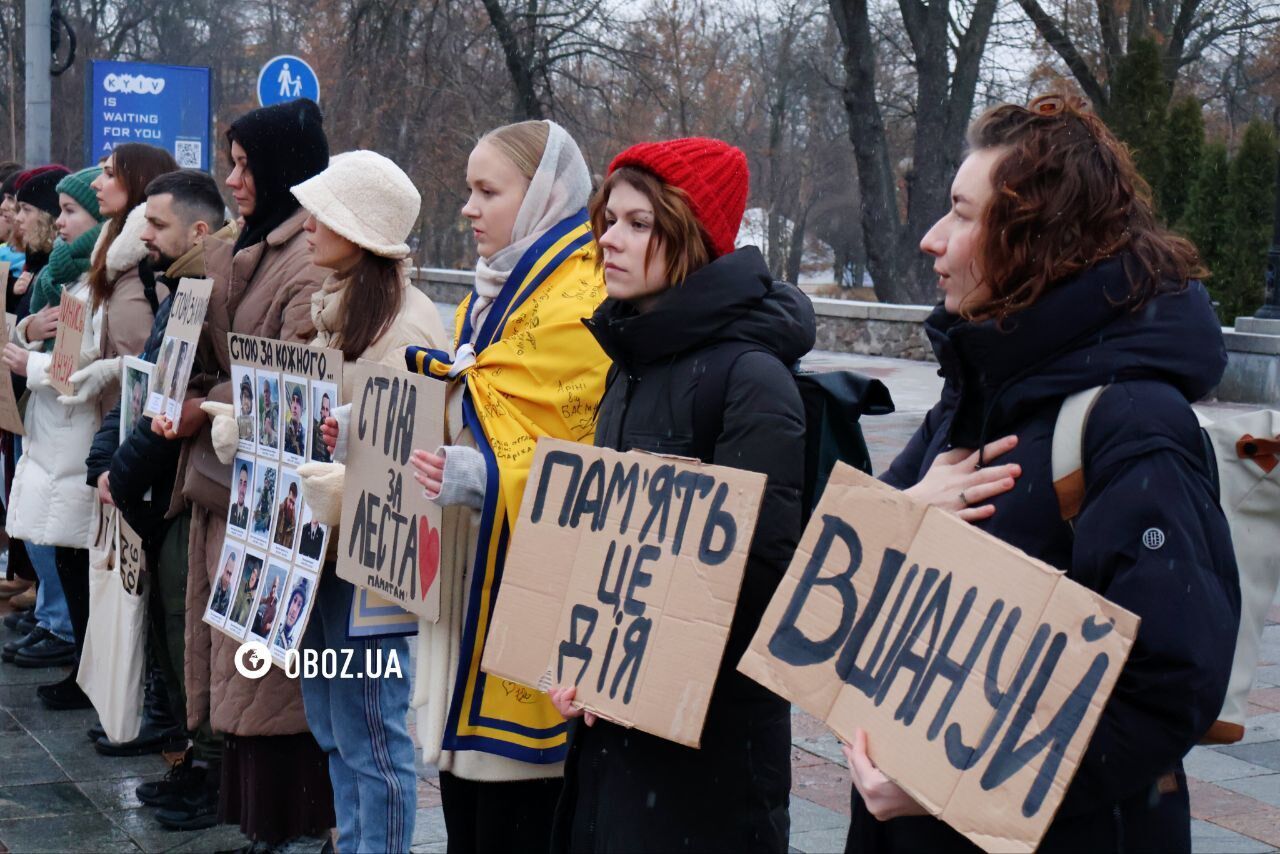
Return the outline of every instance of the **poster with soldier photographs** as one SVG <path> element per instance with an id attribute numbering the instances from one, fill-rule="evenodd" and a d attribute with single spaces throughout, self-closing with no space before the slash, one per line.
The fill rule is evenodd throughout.
<path id="1" fill-rule="evenodd" d="M 212 287 L 212 279 L 182 278 L 175 293 L 158 360 L 150 382 L 143 413 L 150 417 L 166 416 L 172 423 L 174 428 L 178 427 L 189 378 L 193 368 L 197 343 L 209 303 Z"/>
<path id="2" fill-rule="evenodd" d="M 327 451 L 318 457 L 312 444 L 320 443 L 318 424 L 338 403 L 342 366 L 342 352 L 230 333 L 228 337 L 233 407 L 238 429 L 238 450 L 232 465 L 226 534 L 203 621 L 239 641 L 255 640 L 266 644 L 277 664 L 284 665 L 286 652 L 297 649 L 311 612 L 331 531 L 315 519 L 304 499 L 297 467 L 311 460 L 329 461 Z"/>

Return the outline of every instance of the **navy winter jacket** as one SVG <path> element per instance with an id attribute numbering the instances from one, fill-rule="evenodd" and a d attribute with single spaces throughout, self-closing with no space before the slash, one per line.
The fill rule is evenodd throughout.
<path id="1" fill-rule="evenodd" d="M 1103 262 L 1054 288 L 1035 304 L 1004 322 L 967 322 L 938 308 L 925 324 L 945 381 L 942 398 L 882 479 L 901 489 L 919 482 L 939 453 L 953 447 L 977 448 L 996 438 L 1016 433 L 1018 447 L 997 462 L 1019 463 L 1023 470 L 1012 491 L 993 500 L 997 513 L 978 527 L 1065 571 L 1069 577 L 1142 617 L 1136 642 L 1058 814 L 1043 841 L 1042 850 L 1189 850 L 1189 811 L 1181 759 L 1214 721 L 1224 699 L 1239 620 L 1239 585 L 1229 529 L 1217 502 L 1201 432 L 1190 404 L 1214 389 L 1226 365 L 1225 343 L 1204 287 L 1194 280 L 1182 291 L 1160 294 L 1134 311 L 1122 258 Z M 1085 501 L 1074 531 L 1062 520 L 1051 474 L 1051 439 L 1061 402 L 1068 394 L 1108 384 L 1089 417 L 1084 437 Z M 855 789 L 849 851 L 976 850 L 961 836 L 933 818 L 904 818 L 878 823 L 865 811 Z M 1165 534 L 1158 550 L 1144 545 L 1144 532 L 1154 528 Z"/>
<path id="2" fill-rule="evenodd" d="M 105 417 L 87 456 L 88 483 L 95 488 L 102 472 L 109 472 L 109 483 L 113 501 L 129 523 L 148 545 L 157 544 L 166 526 L 163 518 L 169 508 L 182 442 L 166 440 L 152 432 L 150 417 L 140 417 L 122 444 L 119 440 L 120 402 Z M 140 358 L 155 364 L 159 353 L 170 313 L 175 286 L 156 311 L 152 329 Z M 152 496 L 148 502 L 142 499 L 149 489 Z"/>

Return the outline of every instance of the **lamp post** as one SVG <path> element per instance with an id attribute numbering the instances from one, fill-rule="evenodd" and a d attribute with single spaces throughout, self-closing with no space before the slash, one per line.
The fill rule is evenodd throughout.
<path id="1" fill-rule="evenodd" d="M 50 75 L 51 57 L 51 0 L 25 0 L 25 135 L 24 160 L 31 165 L 48 164 L 51 154 L 51 79 Z"/>
<path id="2" fill-rule="evenodd" d="M 1265 277 L 1265 294 L 1263 304 L 1254 315 L 1256 318 L 1280 321 L 1280 158 L 1277 158 L 1277 178 L 1275 192 L 1275 206 L 1273 216 L 1273 240 L 1268 255 L 1268 260 Z"/>

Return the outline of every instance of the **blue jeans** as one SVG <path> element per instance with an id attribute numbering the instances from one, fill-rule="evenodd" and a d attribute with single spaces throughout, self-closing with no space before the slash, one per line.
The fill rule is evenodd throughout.
<path id="1" fill-rule="evenodd" d="M 35 609 L 37 624 L 60 639 L 69 642 L 74 641 L 74 633 L 66 599 L 58 576 L 55 558 L 55 547 L 24 542 L 27 552 L 39 579 Z"/>
<path id="2" fill-rule="evenodd" d="M 374 678 L 326 679 L 321 676 L 301 679 L 307 722 L 318 744 L 328 755 L 339 835 L 337 849 L 345 854 L 372 852 L 407 851 L 412 843 L 417 799 L 414 748 L 406 723 L 410 697 L 408 638 L 348 639 L 347 630 L 354 586 L 334 576 L 330 568 L 321 578 L 314 608 L 300 647 L 308 650 L 337 649 L 339 666 L 346 650 L 352 650 L 349 669 L 353 673 L 363 671 L 367 655 L 375 661 L 380 652 L 384 670 L 393 653 L 404 675 Z"/>

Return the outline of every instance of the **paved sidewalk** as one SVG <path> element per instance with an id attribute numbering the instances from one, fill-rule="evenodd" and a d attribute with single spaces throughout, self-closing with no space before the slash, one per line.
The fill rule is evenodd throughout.
<path id="1" fill-rule="evenodd" d="M 245 844 L 237 829 L 227 827 L 196 833 L 170 833 L 156 826 L 150 809 L 139 805 L 132 791 L 141 780 L 158 778 L 165 766 L 156 755 L 125 760 L 96 755 L 83 733 L 94 722 L 92 712 L 49 712 L 40 707 L 33 686 L 61 677 L 62 671 L 31 671 L 0 663 L 0 854 L 43 851 L 130 852 L 213 852 Z M 1193 749 L 1186 764 L 1192 778 L 1193 848 L 1198 852 L 1265 852 L 1280 848 L 1280 603 L 1270 613 L 1246 739 L 1236 746 Z M 798 711 L 793 718 L 792 850 L 802 852 L 843 851 L 848 821 L 850 784 L 837 741 L 821 723 Z M 815 352 L 807 361 L 813 366 L 856 369 L 885 381 L 899 406 L 894 415 L 866 419 L 864 426 L 876 471 L 882 470 L 907 440 L 938 395 L 941 384 L 933 364 Z M 444 852 L 446 840 L 438 786 L 433 769 L 422 768 L 413 852 Z M 1240 407 L 1202 406 L 1210 415 Z M 0 628 L 4 641 L 12 634 Z"/>

